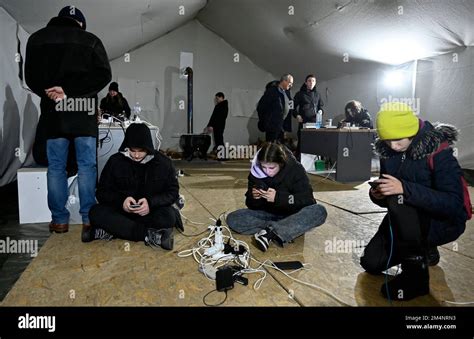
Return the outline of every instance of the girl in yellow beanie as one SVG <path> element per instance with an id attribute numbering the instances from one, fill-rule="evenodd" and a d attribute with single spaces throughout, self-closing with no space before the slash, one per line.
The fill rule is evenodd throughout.
<path id="1" fill-rule="evenodd" d="M 380 179 L 375 181 L 377 186 L 370 189 L 369 194 L 372 201 L 379 206 L 388 208 L 388 212 L 378 230 L 365 249 L 361 261 L 361 266 L 370 273 L 378 274 L 395 265 L 401 264 L 403 272 L 382 286 L 381 291 L 386 298 L 397 300 L 407 300 L 429 293 L 429 276 L 428 265 L 438 264 L 439 256 L 436 246 L 450 242 L 456 239 L 464 232 L 467 215 L 464 205 L 462 172 L 451 147 L 457 139 L 458 132 L 455 127 L 438 123 L 432 124 L 417 117 L 408 105 L 401 103 L 388 103 L 383 105 L 375 120 L 378 136 L 375 146 L 381 160 Z"/>

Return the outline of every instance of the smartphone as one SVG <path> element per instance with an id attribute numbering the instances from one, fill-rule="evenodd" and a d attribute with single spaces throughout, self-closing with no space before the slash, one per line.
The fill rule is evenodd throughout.
<path id="1" fill-rule="evenodd" d="M 372 181 L 367 182 L 369 183 L 369 184 L 373 189 L 377 189 L 377 187 L 378 187 L 380 183 L 378 182 Z"/>
<path id="2" fill-rule="evenodd" d="M 300 269 L 304 267 L 302 263 L 299 261 L 287 261 L 283 262 L 274 262 L 273 264 L 278 268 L 281 270 L 293 270 Z"/>
<path id="3" fill-rule="evenodd" d="M 139 208 L 142 206 L 139 204 L 131 204 L 130 207 L 132 209 Z"/>
<path id="4" fill-rule="evenodd" d="M 258 190 L 264 190 L 264 191 L 268 190 L 268 186 L 263 183 L 257 183 L 259 184 L 255 184 L 253 187 Z"/>

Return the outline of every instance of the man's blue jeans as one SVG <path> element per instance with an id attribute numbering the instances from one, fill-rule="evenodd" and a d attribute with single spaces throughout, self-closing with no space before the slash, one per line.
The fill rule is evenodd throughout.
<path id="1" fill-rule="evenodd" d="M 68 155 L 69 140 L 64 138 L 47 139 L 47 148 L 48 168 L 47 175 L 48 197 L 48 205 L 52 215 L 52 222 L 59 224 L 69 223 L 69 212 L 66 207 L 69 193 L 68 191 L 66 167 Z M 96 138 L 92 137 L 77 137 L 73 139 L 76 151 L 76 158 L 78 166 L 78 182 L 80 206 L 80 212 L 84 224 L 89 224 L 89 210 L 95 203 L 95 192 L 97 172 L 96 169 Z"/>
<path id="2" fill-rule="evenodd" d="M 296 213 L 288 216 L 277 215 L 261 210 L 242 209 L 234 211 L 227 216 L 226 221 L 229 227 L 237 233 L 250 235 L 256 233 L 262 229 L 269 227 L 275 232 L 284 243 L 290 242 L 315 227 L 322 225 L 325 221 L 327 216 L 327 212 L 324 206 L 317 204 L 304 207 Z"/>

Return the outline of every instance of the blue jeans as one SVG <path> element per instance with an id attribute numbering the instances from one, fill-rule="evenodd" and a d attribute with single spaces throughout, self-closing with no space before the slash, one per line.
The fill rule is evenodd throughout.
<path id="1" fill-rule="evenodd" d="M 324 206 L 317 204 L 304 207 L 296 213 L 288 216 L 277 215 L 261 210 L 242 209 L 234 211 L 228 215 L 226 220 L 229 227 L 237 233 L 250 235 L 255 233 L 270 226 L 273 230 L 284 243 L 290 242 L 315 227 L 322 225 L 325 221 L 327 216 L 327 212 Z"/>
<path id="2" fill-rule="evenodd" d="M 69 140 L 64 138 L 47 139 L 47 148 L 48 168 L 47 175 L 48 197 L 48 205 L 52 215 L 52 222 L 60 224 L 69 223 L 69 212 L 66 207 L 69 193 L 68 191 L 66 167 L 68 155 Z M 84 224 L 89 224 L 89 210 L 95 203 L 95 192 L 97 172 L 96 169 L 96 138 L 92 137 L 75 137 L 74 141 L 76 152 L 76 159 L 78 166 L 78 182 L 80 205 L 80 212 Z"/>

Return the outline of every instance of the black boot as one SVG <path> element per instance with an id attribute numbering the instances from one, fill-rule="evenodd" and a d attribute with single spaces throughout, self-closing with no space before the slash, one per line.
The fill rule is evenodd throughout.
<path id="1" fill-rule="evenodd" d="M 386 284 L 382 285 L 381 291 L 384 297 L 391 300 L 406 301 L 424 295 L 429 294 L 429 274 L 427 256 L 411 256 L 402 260 L 402 273 L 397 276 Z"/>
<path id="2" fill-rule="evenodd" d="M 436 246 L 435 246 L 428 249 L 428 260 L 429 266 L 434 266 L 438 264 L 440 260 L 440 254 Z"/>

